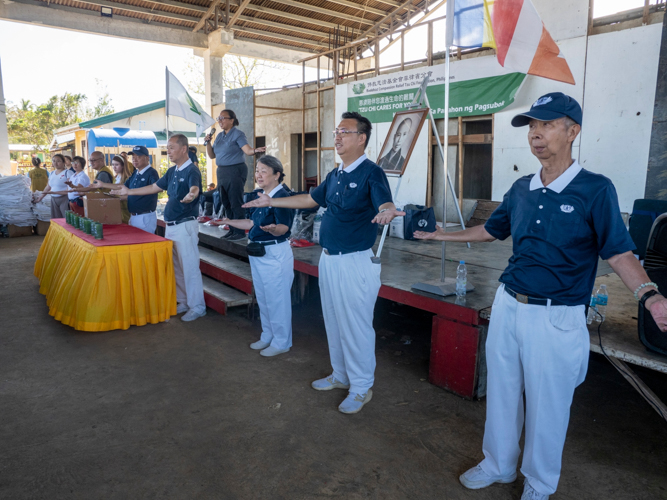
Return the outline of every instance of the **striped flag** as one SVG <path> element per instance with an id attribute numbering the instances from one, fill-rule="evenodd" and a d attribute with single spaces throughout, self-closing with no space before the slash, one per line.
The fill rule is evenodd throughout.
<path id="1" fill-rule="evenodd" d="M 496 49 L 498 61 L 502 66 L 520 72 L 568 83 L 575 84 L 573 76 L 565 59 L 541 20 L 530 0 L 450 0 L 447 13 L 448 24 L 447 29 L 448 46 L 455 46 L 465 48 L 490 47 Z"/>

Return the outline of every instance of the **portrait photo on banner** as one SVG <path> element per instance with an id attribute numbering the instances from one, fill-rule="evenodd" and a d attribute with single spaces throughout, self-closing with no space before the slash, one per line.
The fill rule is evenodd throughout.
<path id="1" fill-rule="evenodd" d="M 411 154 L 429 110 L 425 107 L 424 109 L 412 110 L 400 112 L 395 114 L 386 138 L 378 156 L 377 164 L 389 175 L 403 175 L 408 163 Z"/>

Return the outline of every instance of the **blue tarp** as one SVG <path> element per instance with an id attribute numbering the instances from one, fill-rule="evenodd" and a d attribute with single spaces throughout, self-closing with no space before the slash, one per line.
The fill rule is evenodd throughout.
<path id="1" fill-rule="evenodd" d="M 89 152 L 95 151 L 96 148 L 125 146 L 130 147 L 140 145 L 150 148 L 158 148 L 156 135 L 151 131 L 134 130 L 127 128 L 114 128 L 112 129 L 90 129 L 87 134 L 87 143 Z"/>

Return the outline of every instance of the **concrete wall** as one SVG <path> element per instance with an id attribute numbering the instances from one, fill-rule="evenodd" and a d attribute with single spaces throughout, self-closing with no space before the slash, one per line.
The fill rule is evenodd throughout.
<path id="1" fill-rule="evenodd" d="M 12 171 L 10 163 L 10 159 L 8 137 L 6 113 L 6 106 L 4 98 L 2 79 L 2 69 L 0 64 L 0 175 L 12 175 Z"/>

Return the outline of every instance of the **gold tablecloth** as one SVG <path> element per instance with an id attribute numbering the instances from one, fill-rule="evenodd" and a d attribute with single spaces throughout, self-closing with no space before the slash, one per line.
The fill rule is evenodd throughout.
<path id="1" fill-rule="evenodd" d="M 132 325 L 142 325 L 163 322 L 176 313 L 176 290 L 172 257 L 172 241 L 149 234 L 153 242 L 131 243 L 143 239 L 136 231 L 142 231 L 130 226 L 104 226 L 105 238 L 108 231 L 115 234 L 116 242 L 126 241 L 131 244 L 111 244 L 103 239 L 104 246 L 98 246 L 87 236 L 65 224 L 64 219 L 53 219 L 35 262 L 34 274 L 40 280 L 40 292 L 46 296 L 49 314 L 57 320 L 78 330 L 94 332 L 128 328 Z"/>

